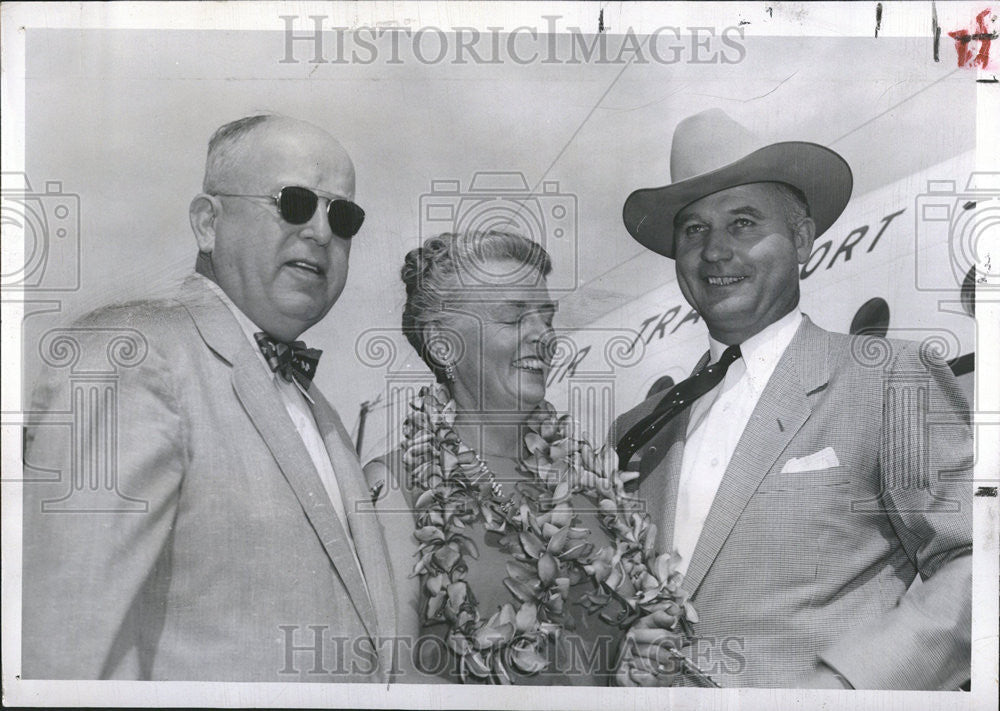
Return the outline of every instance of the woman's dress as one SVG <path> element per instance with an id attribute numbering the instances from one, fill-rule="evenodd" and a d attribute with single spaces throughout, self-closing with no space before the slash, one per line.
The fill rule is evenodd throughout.
<path id="1" fill-rule="evenodd" d="M 386 495 L 375 505 L 386 531 L 401 607 L 401 619 L 408 619 L 410 633 L 415 635 L 414 643 L 410 644 L 412 667 L 418 674 L 425 674 L 456 683 L 461 683 L 456 655 L 450 652 L 445 641 L 449 629 L 446 621 L 422 626 L 419 621 L 419 611 L 426 602 L 427 592 L 420 589 L 418 578 L 408 578 L 416 561 L 418 544 L 413 534 L 415 529 L 412 505 L 419 493 L 408 482 L 400 451 L 396 450 L 369 464 L 365 473 L 379 471 L 387 477 L 383 491 Z M 567 604 L 576 629 L 560 629 L 558 641 L 545 650 L 550 665 L 542 672 L 530 675 L 511 671 L 512 682 L 517 685 L 608 685 L 622 634 L 618 628 L 601 620 L 598 614 L 590 614 L 580 605 L 583 595 L 594 590 L 594 583 L 584 574 L 579 582 L 571 586 Z M 488 620 L 504 603 L 516 606 L 517 600 L 505 586 L 506 564 L 514 560 L 512 552 L 505 552 L 501 542 L 502 534 L 487 530 L 482 521 L 478 519 L 466 532 L 478 550 L 478 558 L 466 557 L 468 564 L 467 582 L 476 598 L 481 619 Z M 574 495 L 572 503 L 579 516 L 577 525 L 590 531 L 588 541 L 598 547 L 609 546 L 609 539 L 600 526 L 595 503 L 581 495 Z M 467 676 L 466 683 L 476 683 L 476 678 Z M 510 490 L 512 482 L 505 482 L 505 487 Z M 427 678 L 412 680 L 426 683 Z"/>

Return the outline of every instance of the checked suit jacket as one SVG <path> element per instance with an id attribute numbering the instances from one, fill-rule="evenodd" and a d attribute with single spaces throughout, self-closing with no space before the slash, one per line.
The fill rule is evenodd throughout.
<path id="1" fill-rule="evenodd" d="M 971 633 L 972 439 L 968 407 L 947 365 L 912 342 L 835 334 L 815 326 L 806 316 L 772 375 L 743 433 L 713 501 L 683 583 L 698 614 L 688 655 L 723 686 L 791 687 L 821 659 L 844 676 L 857 689 L 955 689 L 969 677 Z M 639 489 L 658 528 L 659 550 L 671 550 L 679 478 L 690 408 L 672 420 L 638 453 Z M 659 393 L 622 416 L 614 428 L 619 438 L 666 395 Z M 819 468 L 789 465 L 790 460 L 826 462 Z M 831 447 L 835 458 L 815 456 Z"/>
<path id="2" fill-rule="evenodd" d="M 31 408 L 41 418 L 26 431 L 23 540 L 22 671 L 23 678 L 257 681 L 386 682 L 393 649 L 382 641 L 395 635 L 395 601 L 382 528 L 375 517 L 358 511 L 355 504 L 369 498 L 360 465 L 338 415 L 313 385 L 309 391 L 314 415 L 341 488 L 357 553 L 356 560 L 343 526 L 268 373 L 229 309 L 200 276 L 191 276 L 173 299 L 105 307 L 67 330 L 77 349 L 73 373 L 97 372 L 108 357 L 107 334 L 117 332 L 139 339 L 132 366 L 118 369 L 116 404 L 105 404 L 101 421 L 115 423 L 116 441 L 101 436 L 101 427 L 60 427 L 45 423 L 44 413 L 77 412 L 66 369 L 44 372 Z M 87 465 L 110 455 L 110 471 L 128 511 L 71 511 L 70 477 L 85 477 Z"/>

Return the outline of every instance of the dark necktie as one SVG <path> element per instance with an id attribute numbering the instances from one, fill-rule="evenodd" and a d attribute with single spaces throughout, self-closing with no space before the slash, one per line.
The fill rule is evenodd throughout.
<path id="1" fill-rule="evenodd" d="M 322 351 L 306 347 L 302 341 L 295 341 L 291 343 L 281 342 L 263 332 L 256 332 L 254 337 L 272 372 L 276 372 L 285 380 L 291 383 L 294 379 L 304 390 L 308 390 L 315 373 Z"/>
<path id="2" fill-rule="evenodd" d="M 664 425 L 695 401 L 718 385 L 723 379 L 730 365 L 742 356 L 738 345 L 731 345 L 723 353 L 717 363 L 708 365 L 674 387 L 655 408 L 653 412 L 639 421 L 621 438 L 616 447 L 619 457 L 619 467 L 624 470 L 633 455 L 656 435 Z"/>

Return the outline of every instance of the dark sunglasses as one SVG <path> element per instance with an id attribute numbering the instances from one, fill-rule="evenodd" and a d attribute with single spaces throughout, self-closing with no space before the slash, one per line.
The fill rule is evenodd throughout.
<path id="1" fill-rule="evenodd" d="M 212 193 L 216 196 L 270 199 L 274 201 L 283 220 L 294 225 L 306 224 L 313 216 L 319 203 L 319 195 L 311 189 L 297 186 L 288 186 L 280 189 L 277 195 L 262 195 L 219 193 Z M 351 201 L 340 198 L 330 198 L 326 210 L 329 223 L 334 234 L 346 239 L 352 238 L 361 229 L 365 216 L 364 210 Z"/>

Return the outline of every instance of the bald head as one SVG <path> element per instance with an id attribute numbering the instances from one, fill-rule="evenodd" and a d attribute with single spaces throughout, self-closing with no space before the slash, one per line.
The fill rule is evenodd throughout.
<path id="1" fill-rule="evenodd" d="M 243 182 L 255 169 L 252 165 L 259 162 L 261 146 L 265 146 L 272 151 L 279 150 L 281 142 L 289 140 L 306 140 L 322 149 L 326 160 L 338 160 L 350 174 L 351 195 L 353 199 L 354 167 L 350 157 L 340 143 L 324 130 L 308 122 L 273 114 L 262 114 L 239 119 L 226 124 L 217 129 L 209 141 L 205 173 L 203 181 L 203 192 L 211 194 L 231 189 L 232 182 Z"/>

